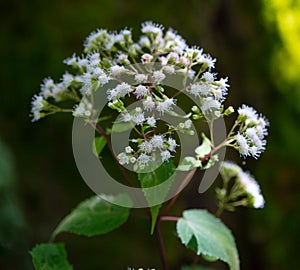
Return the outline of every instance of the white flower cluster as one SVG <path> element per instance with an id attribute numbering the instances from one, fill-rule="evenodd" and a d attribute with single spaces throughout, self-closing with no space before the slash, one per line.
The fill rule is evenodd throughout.
<path id="1" fill-rule="evenodd" d="M 143 169 L 152 161 L 156 162 L 158 157 L 162 162 L 168 161 L 172 157 L 171 152 L 175 152 L 177 146 L 176 140 L 170 137 L 166 138 L 167 137 L 159 135 L 155 135 L 150 138 L 141 140 L 136 140 L 134 139 L 130 140 L 134 143 L 138 143 L 138 151 L 134 151 L 132 147 L 128 146 L 126 147 L 124 152 L 121 153 L 117 156 L 118 158 L 121 165 L 132 163 L 136 165 L 136 168 Z"/>
<path id="2" fill-rule="evenodd" d="M 108 107 L 120 113 L 122 122 L 132 127 L 139 137 L 134 145 L 117 156 L 121 164 L 127 164 L 131 163 L 139 167 L 146 167 L 153 158 L 158 156 L 165 162 L 175 155 L 177 143 L 174 138 L 174 133 L 180 131 L 194 136 L 193 121 L 204 117 L 208 121 L 212 121 L 222 116 L 231 114 L 234 110 L 231 106 L 224 111 L 223 104 L 229 87 L 227 78 L 217 78 L 217 74 L 213 72 L 216 60 L 197 47 L 189 47 L 183 38 L 171 29 L 165 31 L 163 26 L 150 22 L 144 22 L 141 28 L 142 34 L 136 43 L 133 39 L 130 29 L 124 29 L 118 32 L 110 32 L 104 29 L 99 29 L 89 35 L 84 42 L 84 54 L 80 57 L 73 55 L 63 62 L 73 69 L 72 73 L 66 72 L 59 83 L 55 83 L 52 78 L 46 78 L 41 85 L 41 92 L 33 98 L 31 113 L 34 121 L 59 111 L 71 111 L 75 117 L 83 117 L 93 123 L 97 121 L 95 113 L 93 94 L 103 86 L 109 84 L 110 89 L 106 90 Z M 250 155 L 257 158 L 265 148 L 265 139 L 268 122 L 253 109 L 244 105 L 238 111 L 239 115 L 238 122 L 239 132 L 230 137 L 228 145 L 236 147 L 243 156 Z M 175 109 L 181 93 L 191 96 L 193 100 L 198 100 L 198 104 L 191 109 L 191 113 L 184 116 L 178 115 L 185 120 L 175 126 L 167 125 L 161 120 L 166 114 L 178 117 Z M 167 80 L 174 78 L 178 81 L 181 88 L 175 91 L 164 84 Z M 58 106 L 67 100 L 73 102 L 72 109 L 62 109 Z M 133 102 L 139 102 L 136 108 L 130 110 L 126 109 Z"/>
<path id="3" fill-rule="evenodd" d="M 240 123 L 240 128 L 238 132 L 235 137 L 236 142 L 236 146 L 242 156 L 252 156 L 257 159 L 265 149 L 266 142 L 265 137 L 268 133 L 267 131 L 268 121 L 263 116 L 259 115 L 253 108 L 246 105 L 241 105 L 243 106 L 237 110 L 239 115 L 238 120 Z"/>
<path id="4" fill-rule="evenodd" d="M 245 172 L 237 165 L 229 161 L 222 162 L 221 171 L 222 177 L 230 179 L 235 178 L 236 184 L 234 190 L 236 199 L 246 195 L 248 200 L 247 201 L 248 205 L 255 208 L 263 208 L 265 202 L 263 196 L 262 196 L 260 187 L 253 177 L 251 176 L 249 172 Z"/>

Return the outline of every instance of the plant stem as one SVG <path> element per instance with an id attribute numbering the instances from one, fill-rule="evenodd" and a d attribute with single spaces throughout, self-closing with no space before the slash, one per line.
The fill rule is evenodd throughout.
<path id="1" fill-rule="evenodd" d="M 172 221 L 177 221 L 181 218 L 180 217 L 174 216 L 161 216 L 160 215 L 159 220 Z"/>
<path id="2" fill-rule="evenodd" d="M 181 191 L 193 175 L 196 170 L 196 168 L 195 168 L 191 170 L 184 179 L 178 189 L 176 195 L 172 198 L 170 202 L 166 207 L 163 213 L 168 213 L 171 208 L 176 201 Z"/>
<path id="3" fill-rule="evenodd" d="M 162 235 L 161 233 L 160 224 L 160 219 L 158 219 L 156 226 L 156 233 L 159 245 L 159 249 L 162 263 L 163 269 L 164 270 L 169 270 L 169 269 L 166 256 L 165 248 Z"/>

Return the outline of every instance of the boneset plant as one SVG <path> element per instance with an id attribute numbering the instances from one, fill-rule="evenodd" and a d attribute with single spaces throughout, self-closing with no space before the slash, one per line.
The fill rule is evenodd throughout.
<path id="1" fill-rule="evenodd" d="M 50 78 L 46 78 L 41 85 L 41 92 L 32 99 L 32 120 L 36 121 L 49 115 L 59 112 L 71 113 L 74 117 L 73 146 L 76 162 L 84 179 L 97 195 L 82 202 L 67 216 L 61 221 L 51 236 L 49 243 L 37 245 L 31 252 L 35 269 L 74 269 L 67 260 L 63 244 L 54 242 L 56 236 L 64 231 L 80 235 L 93 236 L 110 232 L 126 222 L 130 214 L 134 218 L 140 217 L 149 219 L 149 233 L 157 234 L 163 269 L 169 269 L 160 227 L 162 221 L 172 221 L 176 223 L 177 234 L 182 244 L 209 261 L 220 260 L 228 264 L 230 269 L 239 269 L 239 258 L 234 238 L 230 230 L 221 222 L 220 217 L 223 211 L 233 211 L 240 206 L 259 208 L 264 207 L 264 200 L 259 185 L 250 174 L 232 162 L 223 160 L 225 147 L 235 148 L 243 159 L 249 156 L 258 158 L 265 149 L 268 121 L 251 107 L 244 105 L 237 109 L 237 115 L 233 125 L 226 134 L 222 120 L 235 112 L 232 106 L 225 107 L 224 103 L 229 87 L 227 78 L 219 78 L 213 71 L 216 60 L 197 47 L 189 47 L 183 38 L 171 29 L 164 31 L 163 26 L 149 22 L 144 22 L 141 29 L 142 35 L 136 43 L 133 39 L 131 30 L 125 29 L 119 32 L 110 32 L 101 28 L 87 36 L 84 44 L 84 53 L 80 56 L 74 55 L 63 61 L 71 68 L 62 77 L 60 82 L 56 83 Z M 193 209 L 185 210 L 180 218 L 168 215 L 180 192 L 189 182 L 196 170 L 221 171 L 222 185 L 216 189 L 217 212 L 212 214 L 203 209 Z M 93 160 L 109 171 L 109 166 L 107 160 L 115 162 L 117 170 L 113 171 L 116 186 L 126 187 L 124 193 L 112 188 L 107 188 L 107 174 L 99 170 L 91 176 L 86 173 L 94 170 L 90 164 Z M 92 130 L 93 137 L 91 141 L 86 141 L 84 135 L 87 130 Z M 137 208 L 144 208 L 145 214 L 136 214 Z M 213 183 L 215 176 L 210 176 L 207 187 Z M 218 136 L 223 132 L 225 136 Z"/>

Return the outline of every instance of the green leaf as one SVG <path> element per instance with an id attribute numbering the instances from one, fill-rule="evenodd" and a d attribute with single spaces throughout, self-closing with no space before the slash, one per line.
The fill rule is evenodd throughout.
<path id="1" fill-rule="evenodd" d="M 201 158 L 205 156 L 211 152 L 212 146 L 211 141 L 206 137 L 204 133 L 202 133 L 202 137 L 203 139 L 202 144 L 195 149 L 195 151 L 198 157 Z"/>
<path id="2" fill-rule="evenodd" d="M 202 165 L 200 160 L 193 157 L 187 156 L 189 157 L 185 157 L 177 168 L 177 170 L 182 171 L 187 171 L 192 170 L 192 169 L 197 167 L 201 167 Z"/>
<path id="3" fill-rule="evenodd" d="M 168 114 L 172 116 L 185 119 L 190 118 L 190 117 L 192 114 L 193 113 L 189 113 L 185 115 L 181 115 L 173 111 L 168 111 L 167 109 L 166 114 Z"/>
<path id="4" fill-rule="evenodd" d="M 118 203 L 130 200 L 128 196 L 124 194 L 120 194 L 116 196 L 101 195 L 101 197 L 97 196 L 94 196 L 82 202 L 67 216 L 62 220 L 54 232 L 53 237 L 62 232 L 68 232 L 78 234 L 78 235 L 93 236 L 107 233 L 117 228 L 121 225 L 127 221 L 129 213 L 129 208 L 121 207 L 117 205 Z M 108 199 L 106 200 L 102 199 L 103 197 Z M 109 203 L 114 202 L 115 204 Z"/>
<path id="5" fill-rule="evenodd" d="M 112 131 L 113 132 L 121 133 L 129 130 L 133 128 L 134 125 L 130 122 L 125 122 L 127 123 L 121 122 L 116 122 L 113 124 Z"/>
<path id="6" fill-rule="evenodd" d="M 138 177 L 141 183 L 147 202 L 151 205 L 156 201 L 163 201 L 169 190 L 171 186 L 171 180 L 169 184 L 157 190 L 157 192 L 148 192 L 146 188 L 153 187 L 162 183 L 169 179 L 173 175 L 175 171 L 175 166 L 171 160 L 165 162 L 158 168 L 154 171 L 147 173 L 139 173 Z M 151 229 L 151 234 L 153 234 L 159 210 L 162 205 L 163 204 L 159 204 L 151 207 L 150 208 L 152 220 Z"/>
<path id="7" fill-rule="evenodd" d="M 63 244 L 61 243 L 46 243 L 44 244 L 40 244 L 33 248 L 33 250 L 29 253 L 31 254 L 33 263 L 36 270 L 71 270 L 74 268 L 69 263 L 67 260 L 67 255 Z"/>
<path id="8" fill-rule="evenodd" d="M 105 137 L 101 136 L 99 137 L 95 137 L 93 143 L 93 153 L 98 157 L 100 155 L 106 144 L 106 140 Z"/>
<path id="9" fill-rule="evenodd" d="M 187 210 L 183 212 L 183 216 L 177 223 L 177 229 L 178 235 L 184 245 L 194 250 L 198 255 L 202 254 L 207 256 L 214 257 L 228 263 L 231 270 L 239 270 L 239 261 L 238 254 L 234 239 L 230 231 L 220 220 L 209 213 L 205 210 L 195 210 Z"/>

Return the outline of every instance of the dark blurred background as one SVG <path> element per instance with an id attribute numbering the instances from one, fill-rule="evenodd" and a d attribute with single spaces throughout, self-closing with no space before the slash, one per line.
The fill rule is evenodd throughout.
<path id="1" fill-rule="evenodd" d="M 135 37 L 139 35 L 140 24 L 146 20 L 151 20 L 175 29 L 192 45 L 198 45 L 217 59 L 216 71 L 223 77 L 228 75 L 231 87 L 226 105 L 246 103 L 253 106 L 268 117 L 271 123 L 267 150 L 258 161 L 248 158 L 244 167 L 251 170 L 261 185 L 266 202 L 264 210 L 244 209 L 224 215 L 224 221 L 234 232 L 240 253 L 241 268 L 245 270 L 256 269 L 298 269 L 300 265 L 299 249 L 300 243 L 300 181 L 299 177 L 300 169 L 299 141 L 300 135 L 300 1 L 257 0 L 247 1 L 230 0 L 152 1 L 125 0 L 111 1 L 82 0 L 22 1 L 0 1 L 1 23 L 1 41 L 0 150 L 0 269 L 32 269 L 30 256 L 28 250 L 38 243 L 46 241 L 57 224 L 77 203 L 93 194 L 81 178 L 76 168 L 72 153 L 71 138 L 72 117 L 68 115 L 56 115 L 32 124 L 29 117 L 31 96 L 39 91 L 39 85 L 44 77 L 51 76 L 58 80 L 66 68 L 61 61 L 75 52 L 80 55 L 84 38 L 96 28 L 121 29 L 127 26 L 134 29 Z M 76 269 L 127 269 L 127 266 L 136 267 L 152 266 L 161 269 L 155 236 L 149 236 L 149 224 L 145 221 L 130 219 L 124 226 L 109 234 L 89 239 L 65 234 L 58 237 L 58 241 L 65 241 L 69 259 Z M 178 269 L 180 265 L 193 262 L 193 254 L 185 249 L 174 235 L 175 231 L 174 224 L 164 223 L 162 227 L 167 248 L 167 255 L 172 269 Z M 185 208 L 206 207 L 215 212 L 213 189 L 200 196 L 197 192 L 197 176 L 190 187 L 184 191 L 173 212 L 179 214 Z M 224 269 L 222 264 L 216 264 L 217 269 Z M 229 152 L 229 157 L 238 158 Z"/>

